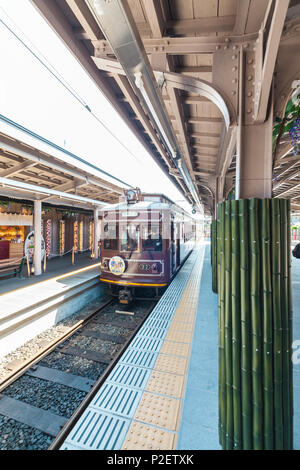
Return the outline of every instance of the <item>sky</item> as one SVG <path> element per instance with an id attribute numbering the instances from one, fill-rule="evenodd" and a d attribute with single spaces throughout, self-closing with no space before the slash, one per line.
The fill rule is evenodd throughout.
<path id="1" fill-rule="evenodd" d="M 0 18 L 44 61 L 52 67 L 75 92 L 77 99 L 69 93 L 66 89 L 8 30 L 0 20 L 0 50 L 1 63 L 0 86 L 0 113 L 22 125 L 72 152 L 91 163 L 145 192 L 163 193 L 190 212 L 191 207 L 180 192 L 160 169 L 151 156 L 142 145 L 70 52 L 34 7 L 29 0 L 0 0 Z M 82 101 L 90 107 L 93 112 L 125 146 L 121 145 L 91 114 L 82 104 Z"/>

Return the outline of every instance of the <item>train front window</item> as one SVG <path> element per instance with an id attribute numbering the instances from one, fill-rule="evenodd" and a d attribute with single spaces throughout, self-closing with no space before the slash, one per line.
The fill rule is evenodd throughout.
<path id="1" fill-rule="evenodd" d="M 162 229 L 161 224 L 157 225 L 144 226 L 142 232 L 142 251 L 162 251 Z"/>
<path id="2" fill-rule="evenodd" d="M 125 226 L 121 227 L 120 248 L 121 251 L 138 251 L 139 231 L 139 226 L 137 225 L 127 225 L 129 226 Z"/>
<path id="3" fill-rule="evenodd" d="M 103 247 L 104 249 L 109 250 L 117 250 L 117 228 L 116 224 L 105 224 L 104 226 Z"/>

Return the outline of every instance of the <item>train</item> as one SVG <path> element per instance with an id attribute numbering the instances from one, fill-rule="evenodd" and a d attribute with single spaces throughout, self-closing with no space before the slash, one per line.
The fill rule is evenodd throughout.
<path id="1" fill-rule="evenodd" d="M 138 188 L 125 191 L 124 196 L 119 203 L 103 207 L 100 212 L 101 226 L 101 243 L 100 260 L 101 266 L 100 281 L 109 285 L 111 294 L 118 297 L 121 304 L 130 304 L 133 299 L 146 297 L 159 298 L 172 280 L 194 248 L 196 241 L 197 224 L 195 219 L 163 194 L 157 194 L 143 193 Z"/>

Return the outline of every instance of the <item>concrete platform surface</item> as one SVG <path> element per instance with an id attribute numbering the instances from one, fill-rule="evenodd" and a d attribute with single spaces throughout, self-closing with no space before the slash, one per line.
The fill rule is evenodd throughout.
<path id="1" fill-rule="evenodd" d="M 99 260 L 93 260 L 90 256 L 90 252 L 85 252 L 81 253 L 75 254 L 75 262 L 73 266 L 72 263 L 71 253 L 62 257 L 56 257 L 47 261 L 46 268 L 46 272 L 38 276 L 31 275 L 28 278 L 26 262 L 22 273 L 23 278 L 14 277 L 10 276 L 0 278 L 0 299 L 2 294 L 18 289 L 61 275 L 89 266 L 95 265 L 95 266 L 99 265 Z"/>

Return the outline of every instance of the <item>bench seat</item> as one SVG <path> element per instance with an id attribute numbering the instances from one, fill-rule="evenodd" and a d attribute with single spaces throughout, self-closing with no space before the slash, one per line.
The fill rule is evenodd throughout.
<path id="1" fill-rule="evenodd" d="M 0 277 L 6 276 L 10 273 L 16 276 L 18 275 L 20 279 L 21 277 L 22 279 L 22 272 L 25 260 L 25 256 L 21 258 L 11 258 L 0 260 Z"/>

